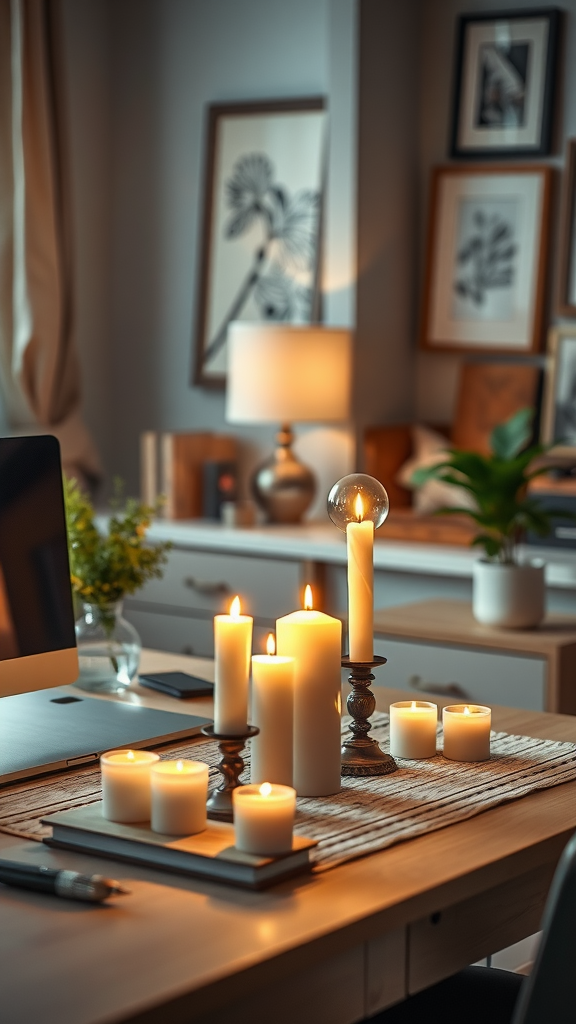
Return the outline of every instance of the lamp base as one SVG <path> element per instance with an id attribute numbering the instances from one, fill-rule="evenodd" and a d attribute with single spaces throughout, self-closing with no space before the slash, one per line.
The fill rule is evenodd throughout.
<path id="1" fill-rule="evenodd" d="M 296 459 L 292 449 L 293 433 L 289 425 L 284 424 L 276 436 L 277 447 L 272 457 L 257 469 L 252 480 L 252 492 L 257 503 L 264 511 L 269 522 L 280 523 L 298 523 L 314 498 L 315 490 L 315 479 L 311 470 Z"/>

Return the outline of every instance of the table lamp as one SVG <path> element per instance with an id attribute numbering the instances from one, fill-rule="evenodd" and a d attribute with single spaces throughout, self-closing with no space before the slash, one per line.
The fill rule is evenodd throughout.
<path id="1" fill-rule="evenodd" d="M 257 469 L 252 480 L 252 489 L 255 499 L 272 523 L 294 523 L 300 520 L 314 498 L 315 480 L 312 471 L 296 459 L 291 447 L 293 436 L 291 424 L 297 422 L 343 421 L 349 418 L 350 399 L 351 335 L 349 330 L 318 325 L 293 325 L 273 323 L 251 323 L 238 321 L 231 324 L 228 331 L 228 381 L 226 419 L 232 423 L 279 422 L 281 426 L 276 438 L 277 447 L 272 457 Z"/>

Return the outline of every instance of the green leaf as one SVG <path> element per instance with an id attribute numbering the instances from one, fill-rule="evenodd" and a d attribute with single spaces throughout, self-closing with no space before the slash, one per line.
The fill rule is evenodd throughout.
<path id="1" fill-rule="evenodd" d="M 528 443 L 532 432 L 533 409 L 525 408 L 520 410 L 506 422 L 495 427 L 490 435 L 490 444 L 492 452 L 499 458 L 509 460 L 517 456 Z"/>

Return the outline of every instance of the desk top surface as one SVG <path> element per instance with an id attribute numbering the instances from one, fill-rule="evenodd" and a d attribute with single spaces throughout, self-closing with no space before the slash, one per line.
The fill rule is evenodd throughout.
<path id="1" fill-rule="evenodd" d="M 2 1004 L 20 1024 L 96 1024 L 103 1021 L 119 1021 L 180 996 L 190 998 L 188 1020 L 215 1008 L 246 984 L 262 983 L 407 923 L 556 860 L 576 825 L 576 783 L 569 783 L 491 810 L 461 823 L 312 877 L 286 882 L 260 894 L 62 851 L 0 835 L 1 855 L 12 859 L 116 875 L 133 893 L 110 906 L 94 907 L 0 886 L 0 961 L 2 965 Z M 576 742 L 576 718 L 495 707 L 492 721 L 497 729 Z M 180 668 L 211 679 L 214 665 L 204 660 L 144 651 L 142 670 Z M 204 714 L 212 710 L 206 698 L 180 703 L 136 686 L 126 699 L 150 705 Z M 377 706 L 384 711 L 399 692 L 376 688 Z"/>

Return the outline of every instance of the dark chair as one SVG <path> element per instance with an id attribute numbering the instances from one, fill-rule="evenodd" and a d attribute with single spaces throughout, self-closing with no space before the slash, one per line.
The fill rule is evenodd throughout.
<path id="1" fill-rule="evenodd" d="M 563 852 L 552 883 L 542 921 L 543 936 L 532 972 L 527 978 L 508 972 L 491 968 L 471 967 L 371 1018 L 370 1024 L 460 1024 L 547 1024 L 576 1024 L 576 833 Z"/>

